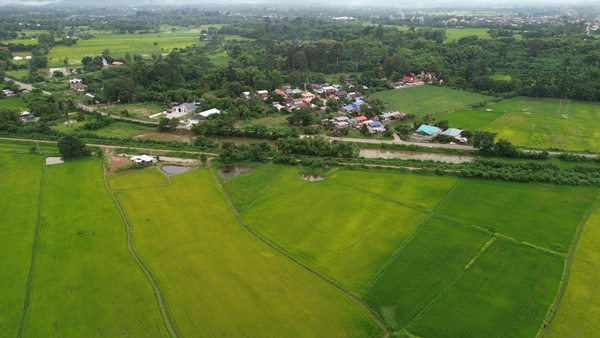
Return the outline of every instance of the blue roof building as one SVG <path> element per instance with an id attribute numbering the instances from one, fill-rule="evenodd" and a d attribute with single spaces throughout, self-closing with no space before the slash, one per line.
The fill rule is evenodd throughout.
<path id="1" fill-rule="evenodd" d="M 441 129 L 437 127 L 424 124 L 417 129 L 417 133 L 421 134 L 426 135 L 432 136 L 440 133 L 441 131 Z"/>

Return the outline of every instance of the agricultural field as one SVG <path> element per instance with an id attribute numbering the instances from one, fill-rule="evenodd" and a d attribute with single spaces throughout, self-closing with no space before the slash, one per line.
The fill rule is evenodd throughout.
<path id="1" fill-rule="evenodd" d="M 203 46 L 206 42 L 199 41 L 200 29 L 193 29 L 191 30 L 182 30 L 174 32 L 168 32 L 144 34 L 100 34 L 89 40 L 80 40 L 75 44 L 71 46 L 58 45 L 52 48 L 48 55 L 49 67 L 59 67 L 64 66 L 63 59 L 68 58 L 70 65 L 79 65 L 83 56 L 89 56 L 100 55 L 105 49 L 109 49 L 111 57 L 124 57 L 126 53 L 148 55 L 156 53 L 170 53 L 173 49 L 186 47 L 194 45 L 199 46 Z"/>
<path id="2" fill-rule="evenodd" d="M 585 223 L 578 245 L 575 250 L 571 273 L 566 285 L 566 289 L 557 312 L 548 330 L 548 337 L 564 337 L 568 336 L 581 337 L 596 337 L 600 329 L 600 293 L 600 253 L 598 249 L 600 245 L 600 210 L 597 210 Z"/>
<path id="3" fill-rule="evenodd" d="M 447 42 L 457 41 L 461 38 L 471 36 L 476 36 L 481 39 L 491 38 L 488 32 L 490 30 L 487 28 L 446 28 L 445 31 L 445 37 L 444 41 Z"/>
<path id="4" fill-rule="evenodd" d="M 167 107 L 166 106 L 154 103 L 129 103 L 127 104 L 123 104 L 108 106 L 98 106 L 98 109 L 101 109 L 103 111 L 109 112 L 113 115 L 120 116 L 126 116 L 121 114 L 126 109 L 128 113 L 127 117 L 157 122 L 159 120 L 149 118 L 149 116 L 158 113 L 165 111 Z"/>
<path id="5" fill-rule="evenodd" d="M 301 171 L 296 168 L 265 165 L 225 181 L 224 186 L 245 222 L 253 229 L 295 258 L 365 300 L 379 315 L 390 330 L 398 335 L 439 336 L 456 337 L 465 335 L 465 327 L 475 336 L 533 337 L 542 327 L 559 289 L 566 257 L 571 247 L 577 227 L 596 206 L 598 190 L 591 188 L 459 179 L 450 177 L 423 177 L 410 174 L 341 170 L 326 173 L 323 181 L 308 183 L 300 178 Z M 594 276 L 581 280 L 588 287 L 594 284 Z"/>
<path id="6" fill-rule="evenodd" d="M 515 98 L 488 105 L 495 112 L 505 113 L 481 129 L 498 133 L 498 138 L 505 138 L 519 146 L 538 149 L 559 149 L 569 151 L 583 151 L 600 152 L 600 133 L 595 126 L 600 115 L 600 104 L 572 101 L 563 101 L 553 99 Z"/>
<path id="7" fill-rule="evenodd" d="M 223 65 L 228 63 L 228 62 L 233 59 L 228 55 L 227 51 L 221 51 L 221 52 L 209 54 L 208 57 L 211 62 L 216 65 Z"/>
<path id="8" fill-rule="evenodd" d="M 98 135 L 104 137 L 114 137 L 125 138 L 138 136 L 142 134 L 155 132 L 157 128 L 138 124 L 116 121 L 105 127 L 95 130 L 85 130 L 81 128 L 86 122 L 78 122 L 73 124 L 61 122 L 51 128 L 65 133 L 71 133 L 77 131 L 81 131 Z"/>
<path id="9" fill-rule="evenodd" d="M 280 114 L 275 115 L 267 116 L 266 117 L 255 119 L 240 120 L 236 126 L 242 129 L 252 127 L 258 125 L 262 125 L 268 128 L 273 130 L 277 130 L 286 131 L 290 129 L 290 126 L 287 120 L 288 115 Z"/>
<path id="10" fill-rule="evenodd" d="M 125 228 L 113 203 L 103 185 L 100 158 L 90 158 L 53 166 L 44 166 L 43 157 L 29 151 L 30 144 L 0 143 L 0 169 L 10 179 L 1 181 L 3 209 L 3 221 L 0 226 L 2 254 L 0 259 L 2 287 L 0 291 L 3 301 L 0 305 L 0 325 L 4 336 L 75 336 L 100 337 L 124 335 L 133 336 L 165 336 L 166 332 L 151 290 L 143 275 L 127 252 L 124 233 Z M 57 148 L 41 143 L 38 150 L 48 153 L 55 153 Z"/>
<path id="11" fill-rule="evenodd" d="M 14 96 L 12 97 L 0 98 L 0 109 L 26 109 L 26 105 L 22 98 L 18 96 Z"/>
<path id="12" fill-rule="evenodd" d="M 163 291 L 166 304 L 177 332 L 184 336 L 278 336 L 377 337 L 382 333 L 366 310 L 349 297 L 311 273 L 298 266 L 253 236 L 240 225 L 209 169 L 199 169 L 167 179 L 155 169 L 146 169 L 153 172 L 138 171 L 124 174 L 128 178 L 120 179 L 120 174 L 110 177 L 111 188 L 117 190 L 116 195 L 126 214 L 132 228 L 135 247 L 142 259 L 154 273 Z"/>
<path id="13" fill-rule="evenodd" d="M 390 90 L 378 92 L 372 95 L 375 98 L 382 100 L 385 104 L 387 109 L 420 115 L 431 114 L 441 114 L 469 108 L 489 101 L 494 98 L 487 96 L 446 87 L 430 86 L 419 86 L 418 87 Z"/>
<path id="14" fill-rule="evenodd" d="M 484 109 L 468 109 L 454 112 L 437 117 L 436 120 L 448 120 L 450 128 L 451 127 L 472 131 L 481 129 L 504 114 L 501 112 L 491 111 L 487 111 Z"/>

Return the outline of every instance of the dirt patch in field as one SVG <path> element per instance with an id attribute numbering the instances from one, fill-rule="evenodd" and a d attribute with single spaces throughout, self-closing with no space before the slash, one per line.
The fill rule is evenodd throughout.
<path id="1" fill-rule="evenodd" d="M 164 165 L 166 166 L 161 166 L 161 170 L 167 174 L 170 175 L 175 175 L 186 172 L 192 169 L 192 167 L 180 166 L 168 165 Z"/>
<path id="2" fill-rule="evenodd" d="M 252 170 L 252 168 L 244 166 L 234 166 L 232 167 L 224 167 L 217 170 L 218 175 L 222 178 L 226 179 L 238 176 L 239 175 L 244 172 L 246 172 Z"/>
<path id="3" fill-rule="evenodd" d="M 308 182 L 316 182 L 321 181 L 325 179 L 324 177 L 318 174 L 312 173 L 302 174 L 301 177 L 302 179 Z"/>

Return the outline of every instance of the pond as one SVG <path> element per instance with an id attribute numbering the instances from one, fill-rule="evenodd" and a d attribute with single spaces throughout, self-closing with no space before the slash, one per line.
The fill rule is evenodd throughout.
<path id="1" fill-rule="evenodd" d="M 435 161 L 449 163 L 463 163 L 475 161 L 475 157 L 470 155 L 459 155 L 447 154 L 433 153 L 415 152 L 394 150 L 382 149 L 361 149 L 359 153 L 359 157 L 368 158 L 393 159 L 414 160 Z"/>
<path id="2" fill-rule="evenodd" d="M 252 169 L 252 168 L 244 166 L 235 166 L 231 167 L 226 167 L 220 168 L 216 171 L 221 178 L 226 179 L 231 178 L 239 175 L 244 172 L 246 172 Z"/>

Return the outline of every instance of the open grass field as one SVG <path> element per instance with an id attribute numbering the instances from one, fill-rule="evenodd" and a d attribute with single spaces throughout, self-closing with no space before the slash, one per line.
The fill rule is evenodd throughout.
<path id="1" fill-rule="evenodd" d="M 390 90 L 378 92 L 372 95 L 375 98 L 382 100 L 385 104 L 387 109 L 391 110 L 395 110 L 407 113 L 412 113 L 418 115 L 446 113 L 471 107 L 478 104 L 490 101 L 492 97 L 450 88 L 446 87 L 430 86 L 418 86 L 418 87 Z"/>
<path id="2" fill-rule="evenodd" d="M 600 210 L 597 211 L 588 219 L 583 229 L 579 243 L 575 251 L 572 268 L 565 292 L 557 312 L 550 326 L 548 333 L 548 337 L 572 337 L 591 338 L 597 336 L 600 331 L 600 293 L 600 241 Z"/>
<path id="3" fill-rule="evenodd" d="M 240 120 L 237 126 L 243 129 L 244 128 L 250 127 L 258 125 L 263 125 L 273 130 L 280 130 L 284 131 L 290 129 L 290 126 L 287 120 L 288 115 L 280 114 L 276 114 L 278 115 L 273 115 L 262 118 L 256 119 Z"/>
<path id="4" fill-rule="evenodd" d="M 16 96 L 12 97 L 0 98 L 0 109 L 26 109 L 26 105 L 24 101 L 19 96 Z"/>
<path id="5" fill-rule="evenodd" d="M 462 110 L 443 115 L 444 116 L 438 116 L 436 120 L 448 120 L 450 128 L 451 127 L 472 131 L 481 129 L 499 117 L 503 115 L 503 113 L 493 111 L 489 112 L 482 109 L 469 109 L 465 110 Z"/>
<path id="6" fill-rule="evenodd" d="M 168 308 L 178 331 L 183 336 L 239 336 L 308 337 L 313 336 L 336 337 L 367 337 L 380 336 L 381 332 L 366 311 L 349 297 L 300 267 L 255 238 L 238 223 L 231 209 L 208 169 L 199 169 L 172 177 L 172 184 L 153 187 L 118 191 L 117 196 L 132 226 L 134 243 L 141 257 L 153 272 L 163 291 Z M 149 178 L 149 172 L 137 171 L 128 175 L 131 180 L 157 182 L 157 177 Z M 123 188 L 123 183 L 117 175 L 110 178 L 111 186 Z M 165 177 L 156 171 L 156 176 Z"/>
<path id="7" fill-rule="evenodd" d="M 321 182 L 309 183 L 301 179 L 299 169 L 291 167 L 282 167 L 280 174 L 266 185 L 260 180 L 253 179 L 253 175 L 264 176 L 261 172 L 265 166 L 225 182 L 228 191 L 237 191 L 237 185 L 246 186 L 251 185 L 246 180 L 257 184 L 252 189 L 260 192 L 250 205 L 241 202 L 241 215 L 247 224 L 286 250 L 303 262 L 356 293 L 363 289 L 371 277 L 397 247 L 411 236 L 425 217 L 424 213 L 391 200 L 373 195 L 344 184 L 344 180 L 334 175 Z M 241 200 L 237 196 L 234 201 Z"/>
<path id="8" fill-rule="evenodd" d="M 228 55 L 227 51 L 224 51 L 216 53 L 210 54 L 209 53 L 208 57 L 211 62 L 216 65 L 223 65 L 228 63 L 228 62 L 233 59 Z"/>
<path id="9" fill-rule="evenodd" d="M 482 129 L 498 133 L 498 138 L 504 138 L 520 146 L 539 149 L 559 149 L 569 151 L 583 151 L 600 152 L 600 132 L 596 126 L 600 117 L 600 104 L 572 101 L 561 101 L 554 99 L 515 98 L 488 105 L 494 112 L 503 112 L 504 114 L 485 126 Z"/>
<path id="10" fill-rule="evenodd" d="M 0 172 L 3 176 L 0 180 L 0 202 L 3 207 L 0 225 L 0 286 L 0 300 L 0 331 L 4 337 L 17 337 L 25 297 L 25 293 L 32 252 L 32 246 L 37 218 L 38 198 L 43 161 L 43 157 L 38 155 L 31 155 L 26 152 L 26 147 L 13 144 L 0 143 Z"/>
<path id="11" fill-rule="evenodd" d="M 105 34 L 97 35 L 93 38 L 88 40 L 80 40 L 75 44 L 71 46 L 58 45 L 52 48 L 48 55 L 49 66 L 64 66 L 63 60 L 68 57 L 70 65 L 76 65 L 81 64 L 81 59 L 85 56 L 89 56 L 100 55 L 105 49 L 109 49 L 111 57 L 124 57 L 128 51 L 131 55 L 138 54 L 147 55 L 157 53 L 170 53 L 173 49 L 186 47 L 194 45 L 198 46 L 202 46 L 206 43 L 199 40 L 200 32 L 199 28 L 189 30 L 181 30 L 174 32 L 168 32 L 145 34 Z"/>
<path id="12" fill-rule="evenodd" d="M 84 122 L 78 122 L 71 125 L 67 125 L 63 123 L 59 123 L 51 128 L 66 133 L 76 132 L 76 130 L 83 131 L 105 137 L 118 137 L 122 138 L 133 137 L 146 133 L 151 133 L 157 130 L 155 128 L 137 124 L 117 121 L 112 123 L 105 127 L 95 130 L 84 130 L 81 128 L 77 128 L 83 126 Z"/>
<path id="13" fill-rule="evenodd" d="M 25 337 L 47 336 L 64 337 L 91 337 L 124 336 L 134 337 L 163 336 L 167 334 L 150 285 L 127 251 L 124 225 L 114 204 L 104 187 L 102 179 L 102 161 L 97 157 L 71 161 L 64 164 L 45 167 L 38 239 L 36 243 L 36 258 L 32 278 L 30 306 L 26 316 L 24 332 Z"/>
<path id="14" fill-rule="evenodd" d="M 104 111 L 110 112 L 112 115 L 121 116 L 123 111 L 127 109 L 128 117 L 156 122 L 159 120 L 149 118 L 149 116 L 166 110 L 167 107 L 159 104 L 153 103 L 129 103 L 127 104 L 121 104 L 114 106 L 99 106 L 98 108 Z"/>
<path id="15" fill-rule="evenodd" d="M 445 30 L 445 42 L 450 42 L 459 40 L 461 38 L 469 36 L 476 36 L 481 39 L 491 38 L 488 32 L 490 30 L 487 28 L 449 28 Z"/>

